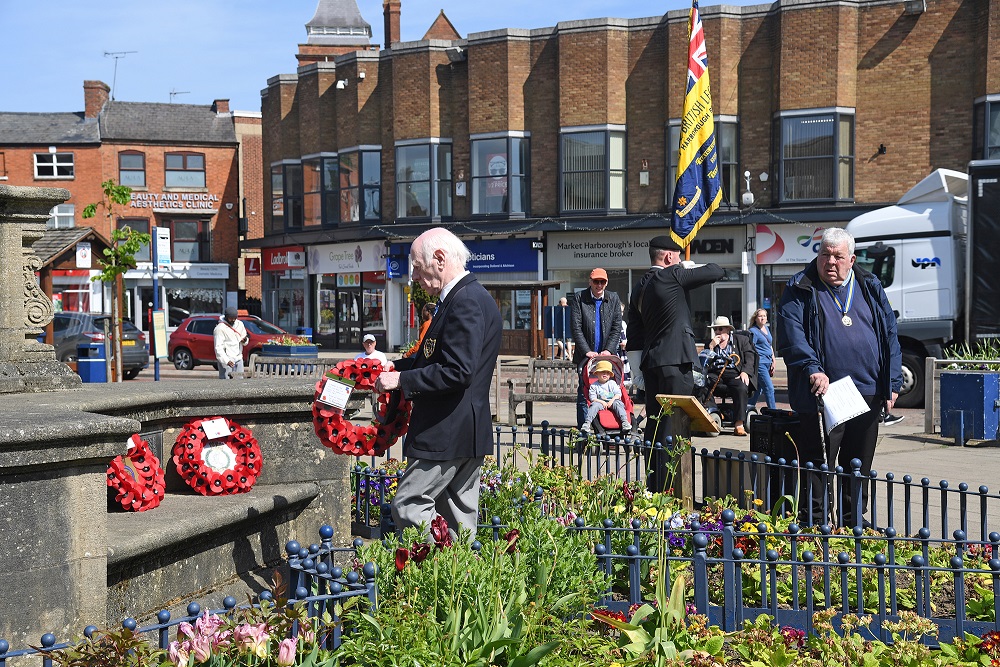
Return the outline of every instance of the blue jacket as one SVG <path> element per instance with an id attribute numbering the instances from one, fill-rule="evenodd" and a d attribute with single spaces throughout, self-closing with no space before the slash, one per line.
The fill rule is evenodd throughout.
<path id="1" fill-rule="evenodd" d="M 778 310 L 776 337 L 778 342 L 777 355 L 783 358 L 787 369 L 789 401 L 791 408 L 797 412 L 816 412 L 816 402 L 808 380 L 813 373 L 824 372 L 824 336 L 827 330 L 824 326 L 824 315 L 817 302 L 817 287 L 819 280 L 815 259 L 805 269 L 790 279 L 782 295 Z M 879 395 L 888 399 L 894 391 L 898 393 L 902 385 L 901 350 L 898 340 L 896 318 L 881 284 L 873 274 L 855 265 L 854 274 L 861 294 L 872 310 L 876 337 L 879 343 L 879 371 L 877 381 Z"/>

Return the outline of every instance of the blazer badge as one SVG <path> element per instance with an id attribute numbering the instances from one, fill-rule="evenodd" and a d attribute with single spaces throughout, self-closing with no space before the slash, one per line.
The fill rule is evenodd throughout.
<path id="1" fill-rule="evenodd" d="M 425 358 L 430 358 L 435 351 L 437 339 L 435 338 L 425 340 L 423 347 L 423 354 Z"/>

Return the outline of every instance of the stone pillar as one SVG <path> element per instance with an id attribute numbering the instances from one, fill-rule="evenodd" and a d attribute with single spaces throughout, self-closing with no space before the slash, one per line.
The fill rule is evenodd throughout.
<path id="1" fill-rule="evenodd" d="M 42 292 L 34 275 L 42 263 L 32 250 L 33 243 L 43 236 L 51 208 L 69 199 L 69 191 L 59 188 L 39 188 L 0 185 L 0 393 L 50 391 L 79 385 L 81 381 L 65 364 L 56 361 L 53 347 L 37 342 L 37 336 L 53 318 L 52 300 Z"/>

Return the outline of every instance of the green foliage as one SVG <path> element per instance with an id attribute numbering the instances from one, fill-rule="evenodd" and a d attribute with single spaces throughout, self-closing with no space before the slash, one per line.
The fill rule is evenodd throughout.
<path id="1" fill-rule="evenodd" d="M 985 339 L 978 342 L 974 349 L 967 343 L 946 348 L 944 358 L 949 359 L 969 361 L 994 361 L 1000 359 L 1000 342 L 996 339 Z M 1000 370 L 1000 364 L 984 364 L 976 366 L 962 365 L 955 365 L 948 367 L 962 370 L 977 370 L 996 371 Z"/>
<path id="2" fill-rule="evenodd" d="M 151 241 L 151 234 L 138 232 L 129 227 L 115 228 L 114 211 L 116 205 L 124 206 L 129 203 L 132 190 L 126 186 L 116 185 L 112 179 L 102 182 L 103 198 L 101 202 L 88 204 L 82 214 L 83 219 L 96 217 L 98 209 L 103 209 L 113 231 L 111 235 L 112 247 L 104 250 L 98 261 L 102 269 L 101 273 L 90 280 L 108 283 L 114 282 L 117 277 L 136 267 L 135 256 L 144 245 L 148 246 Z"/>

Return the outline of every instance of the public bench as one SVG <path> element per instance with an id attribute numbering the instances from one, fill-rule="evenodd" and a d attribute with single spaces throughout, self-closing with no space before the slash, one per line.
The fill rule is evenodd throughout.
<path id="1" fill-rule="evenodd" d="M 527 378 L 513 378 L 508 380 L 509 392 L 508 398 L 509 402 L 508 425 L 516 425 L 518 416 L 515 410 L 520 403 L 525 403 L 525 418 L 528 425 L 533 424 L 533 401 L 576 403 L 580 378 L 576 367 L 571 361 L 557 360 L 529 359 Z"/>
<path id="2" fill-rule="evenodd" d="M 296 377 L 309 378 L 317 380 L 325 376 L 326 372 L 336 367 L 337 360 L 315 357 L 287 357 L 265 356 L 253 354 L 249 360 L 247 377 L 259 378 L 276 377 Z"/>

